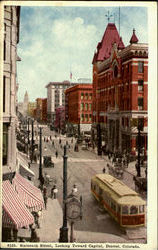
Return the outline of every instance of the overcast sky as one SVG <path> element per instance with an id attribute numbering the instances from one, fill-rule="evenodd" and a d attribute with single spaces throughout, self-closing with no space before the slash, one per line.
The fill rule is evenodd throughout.
<path id="1" fill-rule="evenodd" d="M 70 80 L 70 70 L 72 73 L 72 81 L 76 82 L 78 78 L 88 78 L 92 79 L 92 60 L 97 44 L 102 38 L 108 22 L 105 16 L 109 10 L 111 15 L 115 13 L 115 23 L 118 30 L 119 11 L 119 7 L 112 8 L 108 7 L 55 7 L 51 6 L 47 7 L 27 7 L 21 6 L 20 27 L 20 40 L 18 46 L 18 54 L 21 58 L 21 62 L 17 62 L 17 74 L 19 86 L 18 95 L 18 101 L 23 101 L 24 96 L 26 89 L 28 92 L 29 100 L 34 102 L 37 97 L 47 97 L 47 92 L 45 86 L 51 81 L 57 81 Z M 147 8 L 143 7 L 121 7 L 120 32 L 125 46 L 128 46 L 134 27 L 140 43 L 148 43 Z M 114 18 L 110 18 L 110 22 L 114 22 Z"/>

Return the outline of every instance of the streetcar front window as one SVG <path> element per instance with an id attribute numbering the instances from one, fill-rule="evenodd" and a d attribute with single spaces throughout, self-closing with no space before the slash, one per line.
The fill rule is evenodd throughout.
<path id="1" fill-rule="evenodd" d="M 130 209 L 130 214 L 137 214 L 138 212 L 138 207 L 136 206 L 131 206 Z"/>
<path id="2" fill-rule="evenodd" d="M 123 206 L 122 209 L 122 214 L 128 214 L 128 206 Z"/>
<path id="3" fill-rule="evenodd" d="M 144 205 L 140 206 L 139 207 L 139 213 L 144 213 Z"/>

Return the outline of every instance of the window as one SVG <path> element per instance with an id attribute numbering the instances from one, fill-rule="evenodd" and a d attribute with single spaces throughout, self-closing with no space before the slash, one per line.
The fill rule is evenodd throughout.
<path id="1" fill-rule="evenodd" d="M 90 102 L 89 107 L 89 111 L 93 110 L 92 109 L 92 104 Z"/>
<path id="2" fill-rule="evenodd" d="M 81 100 L 83 100 L 84 96 L 83 92 L 82 94 L 81 92 Z"/>
<path id="3" fill-rule="evenodd" d="M 85 107 L 86 112 L 88 109 L 88 104 L 86 102 Z"/>
<path id="4" fill-rule="evenodd" d="M 138 100 L 138 110 L 143 110 L 143 97 L 139 97 Z"/>
<path id="5" fill-rule="evenodd" d="M 3 59 L 5 62 L 6 58 L 6 41 L 4 39 L 4 52 Z"/>
<path id="6" fill-rule="evenodd" d="M 144 71 L 144 62 L 138 62 L 138 73 L 143 73 Z"/>
<path id="7" fill-rule="evenodd" d="M 92 120 L 91 113 L 89 116 L 89 120 L 91 123 Z"/>
<path id="8" fill-rule="evenodd" d="M 85 122 L 89 121 L 88 120 L 88 114 L 85 114 Z"/>
<path id="9" fill-rule="evenodd" d="M 122 209 L 122 214 L 128 214 L 128 206 L 123 206 Z"/>
<path id="10" fill-rule="evenodd" d="M 3 112 L 5 112 L 5 101 L 6 97 L 5 99 L 6 91 L 6 78 L 7 77 L 3 76 Z"/>
<path id="11" fill-rule="evenodd" d="M 82 114 L 81 116 L 81 120 L 83 123 L 84 119 L 84 114 Z"/>
<path id="12" fill-rule="evenodd" d="M 84 109 L 84 103 L 81 103 L 81 111 L 85 110 Z"/>
<path id="13" fill-rule="evenodd" d="M 136 206 L 131 206 L 130 210 L 130 214 L 137 214 L 138 212 L 138 207 Z"/>
<path id="14" fill-rule="evenodd" d="M 140 206 L 139 207 L 139 213 L 144 213 L 144 205 Z"/>
<path id="15" fill-rule="evenodd" d="M 143 80 L 138 80 L 138 92 L 143 91 Z"/>
<path id="16" fill-rule="evenodd" d="M 114 70 L 114 77 L 116 78 L 118 75 L 118 69 L 117 65 L 115 65 Z"/>
<path id="17" fill-rule="evenodd" d="M 88 93 L 85 94 L 85 99 L 88 100 Z"/>
<path id="18" fill-rule="evenodd" d="M 90 93 L 89 98 L 89 100 L 92 100 L 92 93 Z"/>

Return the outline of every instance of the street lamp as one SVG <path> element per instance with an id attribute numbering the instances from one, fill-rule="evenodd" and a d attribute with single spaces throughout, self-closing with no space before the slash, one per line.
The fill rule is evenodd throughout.
<path id="1" fill-rule="evenodd" d="M 63 164 L 63 225 L 60 229 L 60 235 L 59 242 L 68 242 L 68 235 L 67 218 L 67 207 L 66 203 L 67 195 L 67 160 L 68 156 L 66 154 L 66 145 L 64 145 L 64 149 Z"/>
<path id="2" fill-rule="evenodd" d="M 98 155 L 102 155 L 102 143 L 101 132 L 101 128 L 99 122 L 97 125 L 97 133 L 98 141 L 97 145 L 98 151 Z"/>

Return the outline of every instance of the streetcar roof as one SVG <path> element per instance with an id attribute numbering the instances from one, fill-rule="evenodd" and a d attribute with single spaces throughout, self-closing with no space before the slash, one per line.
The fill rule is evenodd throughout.
<path id="1" fill-rule="evenodd" d="M 103 184 L 105 184 L 119 196 L 121 197 L 124 196 L 137 196 L 138 194 L 133 190 L 124 184 L 124 183 L 110 175 L 106 174 L 100 174 L 96 175 L 96 178 L 100 180 Z"/>
<path id="2" fill-rule="evenodd" d="M 125 197 L 121 197 L 121 198 L 117 200 L 118 204 L 123 205 L 145 205 L 146 203 L 141 197 L 137 196 L 123 196 Z"/>

